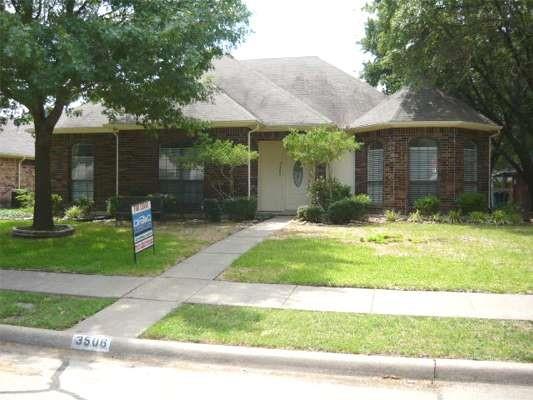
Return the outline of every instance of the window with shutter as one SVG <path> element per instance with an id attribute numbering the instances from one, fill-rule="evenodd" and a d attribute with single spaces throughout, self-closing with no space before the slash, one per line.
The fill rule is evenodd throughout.
<path id="1" fill-rule="evenodd" d="M 477 163 L 478 165 L 477 156 L 477 145 L 471 141 L 467 141 L 464 145 L 464 150 L 463 148 L 464 156 L 464 192 L 477 192 L 478 188 L 478 172 Z"/>
<path id="2" fill-rule="evenodd" d="M 373 204 L 383 204 L 383 180 L 384 150 L 381 143 L 373 143 L 368 146 L 367 155 L 367 192 Z"/>
<path id="3" fill-rule="evenodd" d="M 86 199 L 90 201 L 94 201 L 94 148 L 92 144 L 80 144 L 82 143 L 73 145 L 72 150 L 71 177 L 71 197 L 74 202 L 81 199 Z"/>
<path id="4" fill-rule="evenodd" d="M 438 181 L 438 150 L 436 141 L 429 139 L 418 139 L 411 142 L 409 149 L 409 191 L 408 195 L 409 204 L 412 206 L 417 199 L 429 195 L 437 195 Z"/>
<path id="5" fill-rule="evenodd" d="M 180 204 L 187 205 L 196 206 L 200 205 L 203 199 L 203 190 L 204 168 L 200 167 L 194 168 L 188 168 L 184 166 L 179 162 L 179 158 L 184 156 L 187 150 L 186 148 L 165 147 L 161 147 L 159 155 L 159 171 L 160 189 L 161 193 L 168 194 L 174 196 Z"/>

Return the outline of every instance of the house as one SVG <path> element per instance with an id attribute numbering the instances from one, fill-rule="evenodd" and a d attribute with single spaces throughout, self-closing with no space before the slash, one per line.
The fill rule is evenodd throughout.
<path id="1" fill-rule="evenodd" d="M 15 126 L 10 120 L 6 125 L 0 126 L 0 207 L 11 206 L 11 198 L 13 189 L 21 188 L 34 190 L 34 138 L 28 130 L 28 126 Z"/>
<path id="2" fill-rule="evenodd" d="M 489 192 L 489 137 L 499 132 L 498 126 L 465 104 L 434 89 L 405 89 L 389 97 L 363 82 L 345 73 L 316 57 L 264 59 L 240 61 L 227 56 L 215 62 L 212 74 L 218 90 L 211 101 L 188 105 L 182 112 L 187 116 L 209 121 L 213 135 L 246 145 L 259 152 L 259 159 L 237 170 L 235 186 L 241 196 L 257 196 L 259 211 L 287 213 L 308 202 L 306 192 L 308 173 L 301 164 L 291 159 L 283 149 L 281 139 L 292 129 L 305 129 L 318 126 L 335 126 L 354 133 L 364 147 L 356 153 L 347 153 L 331 167 L 332 174 L 356 193 L 368 193 L 377 207 L 407 210 L 419 196 L 434 194 L 440 197 L 444 208 L 452 206 L 457 196 L 466 191 Z M 141 127 L 125 115 L 110 123 L 99 104 L 87 104 L 80 107 L 81 116 L 63 116 L 54 130 L 52 154 L 52 190 L 71 200 L 85 197 L 95 201 L 97 207 L 102 208 L 106 199 L 114 195 L 144 195 L 152 193 L 166 193 L 175 195 L 183 205 L 198 206 L 203 198 L 214 197 L 209 184 L 215 173 L 209 169 L 184 170 L 176 160 L 193 139 L 183 131 L 162 131 L 156 136 L 144 133 Z"/>

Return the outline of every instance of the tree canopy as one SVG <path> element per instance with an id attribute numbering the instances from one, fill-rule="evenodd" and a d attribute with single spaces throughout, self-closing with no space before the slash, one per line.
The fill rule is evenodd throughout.
<path id="1" fill-rule="evenodd" d="M 344 131 L 322 127 L 316 127 L 305 132 L 293 131 L 283 139 L 283 145 L 286 150 L 293 159 L 309 167 L 313 179 L 316 168 L 320 165 L 325 165 L 329 169 L 331 162 L 340 159 L 346 152 L 358 150 L 361 145 L 355 141 L 355 137 L 349 134 Z"/>
<path id="2" fill-rule="evenodd" d="M 528 184 L 530 193 L 533 198 L 533 3 L 529 0 L 375 0 L 368 8 L 373 13 L 366 26 L 366 36 L 362 41 L 363 48 L 374 55 L 374 60 L 365 64 L 363 77 L 373 85 L 383 85 L 387 93 L 393 93 L 403 85 L 431 84 L 463 100 L 503 127 L 501 136 L 496 139 L 493 161 L 502 158 L 517 171 Z"/>
<path id="3" fill-rule="evenodd" d="M 201 78 L 210 67 L 213 58 L 224 54 L 242 39 L 246 32 L 249 12 L 240 0 L 0 0 L 0 111 L 19 120 L 33 120 L 36 138 L 36 202 L 34 214 L 34 228 L 47 230 L 53 226 L 50 199 L 50 163 L 49 156 L 52 131 L 62 113 L 73 102 L 83 99 L 101 103 L 108 109 L 112 118 L 117 113 L 130 114 L 142 124 L 169 127 L 180 126 L 184 120 L 179 110 L 181 106 L 196 100 L 206 99 L 210 92 L 210 84 Z"/>

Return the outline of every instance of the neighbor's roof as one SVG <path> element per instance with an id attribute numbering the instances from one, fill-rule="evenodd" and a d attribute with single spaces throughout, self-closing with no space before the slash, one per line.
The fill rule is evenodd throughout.
<path id="1" fill-rule="evenodd" d="M 368 112 L 352 122 L 350 127 L 360 131 L 382 128 L 408 126 L 439 126 L 476 128 L 482 130 L 498 130 L 500 127 L 465 103 L 444 93 L 438 89 L 425 87 L 419 88 L 411 88 L 405 87 L 383 101 Z"/>
<path id="2" fill-rule="evenodd" d="M 332 121 L 338 126 L 343 128 L 381 102 L 386 96 L 381 92 L 364 82 L 346 73 L 317 57 L 300 57 L 278 58 L 246 60 L 241 62 L 257 71 L 281 88 L 290 93 L 300 100 Z"/>
<path id="3" fill-rule="evenodd" d="M 8 121 L 6 125 L 0 126 L 0 156 L 23 158 L 21 157 L 34 159 L 35 147 L 35 141 L 33 135 L 28 131 L 31 129 L 30 125 L 15 126 L 12 121 Z"/>

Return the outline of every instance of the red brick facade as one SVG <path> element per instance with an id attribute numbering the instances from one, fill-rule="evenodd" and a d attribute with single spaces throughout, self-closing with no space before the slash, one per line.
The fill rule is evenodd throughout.
<path id="1" fill-rule="evenodd" d="M 480 192 L 487 193 L 488 189 L 489 157 L 489 141 L 487 133 L 453 128 L 403 128 L 357 134 L 357 140 L 366 144 L 378 140 L 384 145 L 384 208 L 406 209 L 409 181 L 408 161 L 409 153 L 409 142 L 415 138 L 426 137 L 435 139 L 438 143 L 438 194 L 445 209 L 453 206 L 455 199 L 463 190 L 463 144 L 466 139 L 472 139 L 478 146 L 478 187 Z M 181 147 L 190 145 L 193 139 L 184 132 L 161 132 L 156 136 L 137 131 L 119 132 L 119 195 L 138 195 L 160 192 L 159 173 L 159 146 L 170 146 Z M 115 136 L 108 133 L 100 134 L 59 134 L 54 136 L 52 155 L 52 192 L 61 194 L 67 201 L 71 200 L 70 174 L 72 146 L 77 143 L 93 143 L 95 149 L 94 195 L 97 208 L 103 208 L 107 199 L 115 194 Z M 366 146 L 356 153 L 355 181 L 357 193 L 366 193 Z M 237 143 L 247 144 L 248 128 L 225 128 L 212 130 L 216 136 L 225 139 L 230 139 Z M 247 166 L 241 166 L 235 170 L 235 187 L 238 194 L 244 196 L 248 193 L 248 179 Z M 253 150 L 257 150 L 259 140 L 280 140 L 287 134 L 283 132 L 257 132 L 252 134 L 251 146 Z M 204 187 L 204 197 L 215 197 L 209 182 L 217 173 L 209 169 L 205 172 Z M 253 196 L 257 195 L 258 161 L 253 161 L 251 167 L 251 192 Z"/>
<path id="2" fill-rule="evenodd" d="M 20 165 L 20 187 L 25 189 L 34 190 L 34 179 L 35 175 L 34 170 L 34 160 L 24 160 L 21 164 L 21 159 L 13 158 L 4 158 L 0 157 L 0 206 L 9 206 L 11 202 L 11 194 L 12 190 L 18 188 L 19 182 L 19 163 Z"/>
<path id="3" fill-rule="evenodd" d="M 431 138 L 437 142 L 438 154 L 438 193 L 443 209 L 448 209 L 454 206 L 456 198 L 463 192 L 463 145 L 466 140 L 472 140 L 477 146 L 478 192 L 488 195 L 489 186 L 489 133 L 453 128 L 396 128 L 378 131 L 362 133 L 357 136 L 357 140 L 365 145 L 362 149 L 356 153 L 356 172 L 355 176 L 356 192 L 361 193 L 367 193 L 367 146 L 373 142 L 380 142 L 383 146 L 384 152 L 383 191 L 383 207 L 405 211 L 409 208 L 408 200 L 409 184 L 409 143 L 416 138 Z"/>

